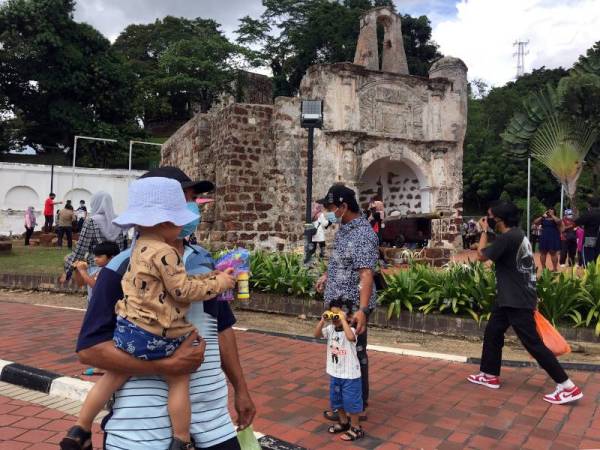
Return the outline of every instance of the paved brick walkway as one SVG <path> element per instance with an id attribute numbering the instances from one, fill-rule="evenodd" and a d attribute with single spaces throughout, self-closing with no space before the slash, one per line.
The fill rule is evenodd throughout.
<path id="1" fill-rule="evenodd" d="M 0 394 L 0 450 L 19 450 L 23 449 L 40 450 L 56 450 L 60 441 L 75 419 L 75 417 L 56 409 L 42 406 L 34 403 L 16 399 Z M 93 443 L 96 449 L 102 448 L 102 434 L 98 425 L 94 425 Z"/>
<path id="2" fill-rule="evenodd" d="M 584 389 L 585 397 L 577 406 L 552 406 L 542 401 L 541 396 L 555 387 L 540 369 L 504 369 L 502 390 L 494 391 L 468 384 L 463 378 L 477 368 L 470 365 L 370 352 L 372 397 L 365 428 L 369 437 L 356 445 L 342 444 L 326 433 L 326 425 L 320 414 L 327 406 L 327 381 L 324 371 L 324 346 L 319 344 L 240 331 L 237 335 L 244 368 L 258 411 L 255 430 L 313 449 L 363 448 L 376 449 L 420 448 L 431 449 L 494 448 L 537 449 L 600 448 L 600 412 L 598 405 L 600 390 L 600 374 L 573 372 L 570 376 Z M 73 376 L 80 373 L 82 369 L 72 352 L 82 312 L 0 302 L 0 358 L 33 365 Z M 14 437 L 0 434 L 0 441 Z"/>

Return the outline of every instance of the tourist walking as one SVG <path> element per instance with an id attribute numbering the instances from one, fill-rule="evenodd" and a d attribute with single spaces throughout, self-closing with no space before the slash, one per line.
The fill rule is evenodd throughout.
<path id="1" fill-rule="evenodd" d="M 45 218 L 44 228 L 43 229 L 45 233 L 51 233 L 54 221 L 54 205 L 61 204 L 63 202 L 54 201 L 56 196 L 54 193 L 50 193 L 47 199 L 45 200 L 43 213 Z"/>
<path id="2" fill-rule="evenodd" d="M 87 208 L 84 200 L 80 200 L 80 202 L 79 206 L 76 211 L 76 216 L 77 224 L 75 230 L 76 232 L 80 232 L 82 228 L 84 222 L 87 217 Z"/>
<path id="3" fill-rule="evenodd" d="M 57 235 L 57 246 L 62 248 L 63 238 L 66 234 L 67 240 L 67 245 L 69 249 L 72 249 L 72 238 L 73 230 L 72 228 L 75 215 L 74 213 L 73 206 L 69 203 L 67 203 L 64 208 L 59 211 L 58 216 L 57 229 L 56 227 Z"/>
<path id="4" fill-rule="evenodd" d="M 574 219 L 573 211 L 567 208 L 564 212 L 564 216 L 561 223 L 561 244 L 560 263 L 561 267 L 570 266 L 576 266 L 577 243 L 576 226 Z"/>
<path id="5" fill-rule="evenodd" d="M 575 221 L 578 226 L 584 226 L 584 231 L 583 256 L 584 266 L 592 262 L 596 262 L 600 254 L 600 198 L 594 198 L 589 201 L 589 207 L 588 211 L 584 213 Z"/>
<path id="6" fill-rule="evenodd" d="M 35 228 L 37 224 L 33 205 L 27 208 L 24 218 L 24 225 L 26 230 L 25 235 L 25 240 L 24 245 L 29 247 L 30 243 L 30 239 L 33 234 Z"/>
<path id="7" fill-rule="evenodd" d="M 336 184 L 331 187 L 325 197 L 319 201 L 327 210 L 325 217 L 329 223 L 341 223 L 334 240 L 333 246 L 326 273 L 317 281 L 316 290 L 324 294 L 325 307 L 346 307 L 351 312 L 358 336 L 357 341 L 357 352 L 361 369 L 362 396 L 365 409 L 368 405 L 369 393 L 367 343 L 367 324 L 370 313 L 376 306 L 376 289 L 374 283 L 374 275 L 379 255 L 379 245 L 378 238 L 368 221 L 360 212 L 355 192 L 346 186 Z M 324 413 L 327 419 L 339 422 L 339 414 L 333 410 Z"/>
<path id="8" fill-rule="evenodd" d="M 557 384 L 555 391 L 542 398 L 549 403 L 560 404 L 571 402 L 583 397 L 582 392 L 569 378 L 555 356 L 544 344 L 536 329 L 534 315 L 537 305 L 536 272 L 534 257 L 529 241 L 522 230 L 518 228 L 520 218 L 518 209 L 514 204 L 507 202 L 500 202 L 488 209 L 488 216 L 481 219 L 480 223 L 482 230 L 478 250 L 478 259 L 483 262 L 490 260 L 494 262 L 497 284 L 497 295 L 485 332 L 481 359 L 480 372 L 467 378 L 469 382 L 495 389 L 500 387 L 500 373 L 505 333 L 510 325 L 529 353 Z M 488 235 L 489 231 L 495 231 L 497 235 L 494 242 L 488 247 Z"/>
<path id="9" fill-rule="evenodd" d="M 540 217 L 534 220 L 534 224 L 541 225 L 541 232 L 539 244 L 541 265 L 543 270 L 547 268 L 546 261 L 549 253 L 552 265 L 552 270 L 556 272 L 558 269 L 558 253 L 561 248 L 560 234 L 561 224 L 561 219 L 557 217 L 554 208 L 550 208 Z"/>
<path id="10" fill-rule="evenodd" d="M 304 264 L 309 264 L 312 258 L 319 247 L 319 255 L 322 260 L 325 257 L 326 241 L 325 231 L 330 225 L 325 216 L 322 205 L 317 204 L 313 209 L 312 219 L 315 229 L 315 233 L 312 238 L 312 241 L 304 261 Z"/>
<path id="11" fill-rule="evenodd" d="M 116 302 L 123 297 L 121 280 L 129 265 L 131 249 L 127 249 L 111 260 L 99 275 L 82 325 L 77 344 L 77 352 L 82 363 L 108 370 L 116 370 L 134 374 L 117 393 L 109 415 L 104 422 L 105 450 L 131 449 L 164 450 L 165 444 L 172 436 L 165 393 L 167 387 L 163 376 L 193 372 L 190 385 L 190 399 L 192 406 L 192 435 L 197 449 L 218 450 L 240 450 L 235 427 L 229 414 L 227 379 L 232 384 L 234 396 L 233 407 L 237 413 L 236 424 L 240 430 L 247 428 L 253 421 L 256 411 L 250 396 L 241 365 L 233 326 L 237 322 L 228 302 L 213 300 L 193 303 L 187 316 L 189 322 L 197 328 L 202 337 L 193 332 L 170 358 L 152 361 L 143 361 L 115 348 L 112 338 L 116 325 L 114 310 Z M 214 269 L 214 260 L 209 252 L 201 247 L 187 245 L 184 241 L 185 235 L 170 243 L 181 255 L 187 273 L 191 275 L 206 274 Z M 162 167 L 150 171 L 142 177 L 166 177 L 179 181 L 190 209 L 197 195 L 215 189 L 210 181 L 193 181 L 177 167 Z M 195 228 L 199 223 L 195 221 L 186 228 Z M 193 344 L 199 338 L 199 345 Z"/>
<path id="12" fill-rule="evenodd" d="M 88 272 L 90 276 L 94 275 L 98 269 L 94 262 L 94 257 L 93 250 L 96 245 L 102 242 L 107 241 L 115 242 L 122 251 L 126 246 L 126 237 L 122 229 L 112 223 L 116 216 L 113 207 L 112 198 L 108 193 L 101 191 L 93 195 L 90 202 L 91 210 L 91 214 L 85 221 L 80 231 L 78 240 L 73 252 L 66 258 L 64 267 L 65 273 L 60 280 L 64 282 L 71 275 L 74 261 L 86 261 L 89 267 Z M 92 295 L 88 288 L 89 295 Z"/>

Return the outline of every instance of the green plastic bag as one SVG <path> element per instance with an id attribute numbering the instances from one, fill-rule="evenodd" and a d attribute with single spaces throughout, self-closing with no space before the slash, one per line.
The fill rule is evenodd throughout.
<path id="1" fill-rule="evenodd" d="M 254 434 L 253 430 L 251 426 L 250 426 L 239 432 L 238 431 L 237 436 L 241 449 L 242 450 L 262 450 L 262 448 Z"/>

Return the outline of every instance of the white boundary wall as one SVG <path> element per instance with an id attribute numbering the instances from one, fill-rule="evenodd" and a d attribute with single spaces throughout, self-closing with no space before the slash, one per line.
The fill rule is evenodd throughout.
<path id="1" fill-rule="evenodd" d="M 24 230 L 24 212 L 28 206 L 34 206 L 38 219 L 38 225 L 42 226 L 44 221 L 42 215 L 44 202 L 50 192 L 51 166 L 45 165 L 10 163 L 0 163 L 0 234 L 22 234 Z M 58 201 L 71 200 L 76 209 L 80 200 L 85 200 L 89 210 L 89 200 L 94 193 L 101 190 L 105 191 L 112 195 L 116 213 L 123 211 L 127 205 L 127 189 L 130 181 L 142 175 L 145 171 L 132 171 L 130 175 L 127 170 L 90 168 L 75 168 L 74 189 L 71 189 L 72 183 L 72 167 L 54 166 L 54 172 L 53 191 L 56 195 Z M 57 204 L 54 211 L 62 206 Z"/>

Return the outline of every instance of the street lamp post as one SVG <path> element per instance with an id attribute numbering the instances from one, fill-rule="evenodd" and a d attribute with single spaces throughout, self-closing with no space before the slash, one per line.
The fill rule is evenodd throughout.
<path id="1" fill-rule="evenodd" d="M 132 152 L 133 144 L 153 145 L 156 146 L 162 147 L 162 144 L 149 142 L 142 141 L 130 140 L 129 150 L 129 154 L 128 167 L 129 176 L 131 176 L 132 166 Z"/>
<path id="2" fill-rule="evenodd" d="M 312 181 L 313 171 L 314 149 L 314 132 L 315 128 L 322 128 L 323 122 L 323 104 L 322 100 L 303 100 L 301 103 L 301 127 L 308 130 L 307 169 L 306 207 L 305 224 L 304 228 L 305 244 L 304 255 L 305 253 L 305 260 L 309 253 L 310 249 L 312 233 L 313 227 L 311 214 L 312 196 Z"/>
<path id="3" fill-rule="evenodd" d="M 73 155 L 72 168 L 72 183 L 71 190 L 75 189 L 74 188 L 74 182 L 76 162 L 77 144 L 78 140 L 80 139 L 96 141 L 111 142 L 117 142 L 117 139 L 100 138 L 85 136 L 75 136 L 74 139 Z"/>

